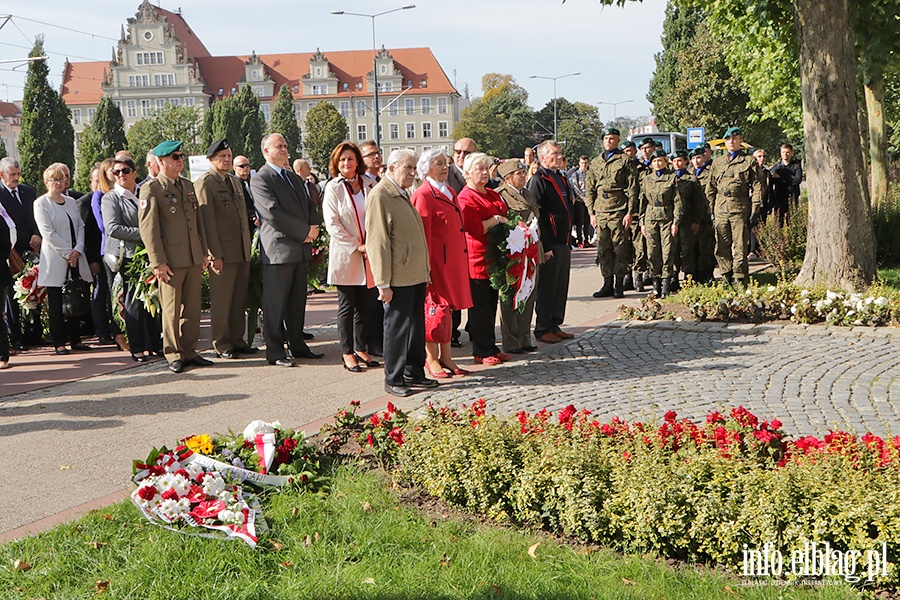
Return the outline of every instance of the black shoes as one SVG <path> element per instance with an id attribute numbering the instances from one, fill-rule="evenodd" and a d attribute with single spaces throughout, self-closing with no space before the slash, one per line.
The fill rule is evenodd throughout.
<path id="1" fill-rule="evenodd" d="M 624 291 L 631 291 L 635 290 L 633 277 L 631 271 L 624 276 L 623 287 Z"/>
<path id="2" fill-rule="evenodd" d="M 280 358 L 282 359 L 270 360 L 268 362 L 269 365 L 283 367 L 294 367 L 296 363 L 286 358 Z"/>
<path id="3" fill-rule="evenodd" d="M 452 339 L 450 343 L 450 346 L 454 348 L 461 348 L 462 346 L 461 341 L 458 339 Z"/>
<path id="4" fill-rule="evenodd" d="M 434 388 L 439 386 L 438 381 L 424 377 L 418 377 L 412 378 L 404 376 L 403 381 L 405 386 L 423 388 Z"/>
<path id="5" fill-rule="evenodd" d="M 70 350 L 63 346 L 59 347 L 55 348 L 55 354 L 60 355 L 66 355 L 70 354 Z"/>
<path id="6" fill-rule="evenodd" d="M 359 364 L 353 365 L 348 365 L 342 358 L 341 363 L 345 370 L 354 373 L 359 373 L 363 372 L 363 368 Z"/>
<path id="7" fill-rule="evenodd" d="M 308 333 L 304 331 L 303 334 L 303 339 L 306 340 L 311 340 L 315 338 L 314 334 Z"/>
<path id="8" fill-rule="evenodd" d="M 382 366 L 378 361 L 372 360 L 366 360 L 362 358 L 359 354 L 354 353 L 355 356 L 358 362 L 364 365 L 369 368 L 374 368 Z"/>
<path id="9" fill-rule="evenodd" d="M 117 342 L 113 338 L 109 336 L 98 336 L 98 345 L 116 345 Z"/>
<path id="10" fill-rule="evenodd" d="M 312 350 L 307 350 L 300 353 L 292 354 L 295 358 L 318 359 L 323 358 L 325 354 L 313 352 Z"/>
<path id="11" fill-rule="evenodd" d="M 511 349 L 504 351 L 510 354 L 515 354 L 519 355 L 524 354 L 528 351 L 524 348 L 514 348 L 516 349 Z"/>
<path id="12" fill-rule="evenodd" d="M 604 283 L 600 290 L 596 291 L 591 295 L 595 298 L 599 298 L 612 297 L 614 292 L 613 287 L 613 277 L 609 276 L 611 277 L 605 278 Z"/>
<path id="13" fill-rule="evenodd" d="M 186 364 L 201 367 L 214 365 L 215 363 L 199 355 L 197 355 L 192 359 L 184 362 Z"/>
<path id="14" fill-rule="evenodd" d="M 172 362 L 168 365 L 169 370 L 174 373 L 182 373 L 184 369 L 184 364 L 182 360 L 179 359 Z"/>
<path id="15" fill-rule="evenodd" d="M 384 387 L 384 391 L 389 394 L 400 397 L 407 397 L 415 393 L 411 388 L 405 385 L 391 385 L 385 382 Z"/>
<path id="16" fill-rule="evenodd" d="M 228 350 L 221 353 L 217 353 L 216 357 L 227 359 L 235 359 L 239 358 L 239 352 L 232 350 Z"/>
<path id="17" fill-rule="evenodd" d="M 619 299 L 624 297 L 624 293 L 625 285 L 623 276 L 617 274 L 614 278 L 614 285 L 613 298 Z"/>
<path id="18" fill-rule="evenodd" d="M 150 358 L 151 357 L 141 354 L 132 354 L 132 359 L 136 362 L 141 363 L 145 363 L 149 362 Z"/>

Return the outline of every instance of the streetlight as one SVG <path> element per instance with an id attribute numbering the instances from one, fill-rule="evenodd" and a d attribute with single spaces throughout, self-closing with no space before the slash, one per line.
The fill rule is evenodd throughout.
<path id="1" fill-rule="evenodd" d="M 613 106 L 614 112 L 614 117 L 613 121 L 615 121 L 617 117 L 616 109 L 618 105 L 633 102 L 633 100 L 625 100 L 627 101 L 622 101 L 613 103 L 609 102 L 597 102 L 597 104 L 602 104 L 609 105 Z"/>
<path id="2" fill-rule="evenodd" d="M 373 56 L 374 92 L 374 99 L 373 112 L 375 116 L 375 134 L 374 138 L 377 146 L 380 148 L 380 134 L 378 102 L 378 78 L 377 59 L 378 53 L 376 44 L 375 25 L 375 19 L 376 17 L 403 10 L 413 9 L 417 5 L 412 4 L 373 14 L 369 14 L 340 11 L 330 11 L 334 15 L 342 15 L 366 17 L 372 19 Z"/>
<path id="3" fill-rule="evenodd" d="M 580 72 L 577 72 L 555 77 L 532 75 L 528 78 L 545 79 L 552 80 L 554 88 L 554 96 L 553 100 L 554 112 L 554 140 L 558 139 L 557 130 L 557 92 L 556 81 L 563 78 L 580 75 Z"/>

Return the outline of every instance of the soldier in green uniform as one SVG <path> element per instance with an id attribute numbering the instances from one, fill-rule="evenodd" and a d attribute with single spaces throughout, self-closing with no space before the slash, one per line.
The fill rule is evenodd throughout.
<path id="1" fill-rule="evenodd" d="M 206 233 L 212 269 L 209 280 L 210 290 L 210 304 L 211 336 L 217 356 L 228 359 L 237 358 L 242 354 L 255 354 L 259 349 L 249 347 L 244 339 L 246 298 L 249 287 L 251 239 L 245 201 L 240 180 L 228 173 L 232 166 L 232 152 L 226 138 L 212 143 L 206 152 L 211 168 L 195 181 L 195 188 Z"/>
<path id="2" fill-rule="evenodd" d="M 695 277 L 698 282 L 705 283 L 712 280 L 716 264 L 715 253 L 715 232 L 713 224 L 713 208 L 709 204 L 705 194 L 706 186 L 709 179 L 709 168 L 712 162 L 709 156 L 711 149 L 708 143 L 694 149 L 690 154 L 690 159 L 694 174 L 703 193 L 707 217 L 700 222 L 700 229 L 698 233 L 697 254 L 697 267 L 698 271 Z"/>
<path id="3" fill-rule="evenodd" d="M 644 292 L 644 284 L 650 285 L 649 275 L 645 275 L 648 266 L 647 261 L 647 251 L 646 238 L 642 235 L 640 225 L 640 214 L 634 213 L 631 231 L 631 237 L 633 249 L 633 261 L 632 266 L 634 273 L 633 279 L 634 287 L 638 292 Z M 651 156 L 657 147 L 654 139 L 650 137 L 645 137 L 640 142 L 634 163 L 638 177 L 639 193 L 642 186 L 644 176 L 651 171 Z M 640 205 L 635 209 L 640 211 Z"/>
<path id="4" fill-rule="evenodd" d="M 731 284 L 737 276 L 745 285 L 750 274 L 747 259 L 749 247 L 749 229 L 756 224 L 762 211 L 762 201 L 757 160 L 742 150 L 742 130 L 738 127 L 730 127 L 723 136 L 727 153 L 715 159 L 710 168 L 710 178 L 707 184 L 706 193 L 710 204 L 714 206 L 716 238 L 716 259 L 724 280 Z"/>
<path id="5" fill-rule="evenodd" d="M 624 296 L 624 279 L 631 269 L 630 229 L 632 225 L 632 215 L 637 214 L 638 186 L 637 176 L 631 159 L 618 148 L 620 133 L 616 128 L 607 128 L 602 131 L 603 152 L 593 160 L 586 176 L 585 189 L 585 203 L 590 211 L 591 225 L 595 228 L 597 239 L 597 259 L 604 282 L 602 288 L 593 294 L 594 298 L 610 297 L 620 298 Z"/>
<path id="6" fill-rule="evenodd" d="M 701 225 L 705 220 L 709 225 L 710 219 L 706 197 L 704 192 L 695 176 L 689 173 L 688 153 L 684 150 L 679 150 L 672 154 L 672 166 L 675 172 L 678 187 L 683 206 L 684 216 L 678 235 L 680 255 L 680 269 L 688 276 L 697 281 L 700 273 L 698 265 L 699 251 L 698 244 Z"/>
<path id="7" fill-rule="evenodd" d="M 196 352 L 200 326 L 201 300 L 201 275 L 208 265 L 206 235 L 197 197 L 192 182 L 180 174 L 184 166 L 184 155 L 181 151 L 182 141 L 169 141 L 161 142 L 152 151 L 160 163 L 160 173 L 140 187 L 138 216 L 141 238 L 148 251 L 149 261 L 158 282 L 163 336 L 163 349 L 171 371 L 181 373 L 185 365 L 204 366 L 214 364 Z"/>
<path id="8" fill-rule="evenodd" d="M 668 163 L 665 151 L 660 149 L 653 152 L 651 159 L 651 171 L 644 175 L 641 193 L 641 231 L 647 242 L 647 251 L 649 266 L 649 273 L 652 278 L 657 296 L 664 298 L 669 294 L 671 277 L 675 274 L 674 260 L 675 242 L 683 216 L 683 206 L 676 175 L 673 171 L 667 168 Z"/>

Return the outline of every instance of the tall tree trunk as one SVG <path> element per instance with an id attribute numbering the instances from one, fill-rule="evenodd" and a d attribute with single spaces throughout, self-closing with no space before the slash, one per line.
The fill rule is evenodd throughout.
<path id="1" fill-rule="evenodd" d="M 869 150 L 871 165 L 871 200 L 873 208 L 879 206 L 886 200 L 889 182 L 888 173 L 889 168 L 888 149 L 884 111 L 884 103 L 885 99 L 883 73 L 865 72 L 864 77 L 866 83 L 864 87 L 868 124 Z"/>
<path id="2" fill-rule="evenodd" d="M 856 57 L 851 35 L 847 0 L 794 0 L 799 46 L 803 116 L 809 197 L 809 215 L 806 256 L 796 283 L 803 285 L 826 285 L 858 290 L 871 283 L 876 271 L 874 236 L 869 208 L 863 155 L 856 141 L 860 139 L 857 117 L 858 108 L 855 71 Z"/>

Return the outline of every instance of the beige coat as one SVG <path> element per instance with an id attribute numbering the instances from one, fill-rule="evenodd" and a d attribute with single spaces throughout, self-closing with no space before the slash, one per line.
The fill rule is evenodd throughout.
<path id="1" fill-rule="evenodd" d="M 194 186 L 200 205 L 200 210 L 205 228 L 209 252 L 213 259 L 222 259 L 226 263 L 250 262 L 251 239 L 242 188 L 238 179 L 230 174 L 222 175 L 211 169 L 195 180 Z"/>
<path id="2" fill-rule="evenodd" d="M 142 185 L 139 191 L 139 210 L 138 214 L 141 238 L 148 251 L 150 265 L 153 269 L 166 263 L 170 268 L 184 268 L 203 264 L 207 251 L 206 235 L 199 209 L 198 200 L 191 181 L 183 177 L 179 177 L 178 183 L 160 173 L 157 177 Z"/>
<path id="3" fill-rule="evenodd" d="M 329 248 L 327 282 L 332 285 L 367 285 L 366 274 L 365 257 L 358 251 L 358 247 L 366 243 L 365 226 L 364 217 L 358 220 L 356 208 L 342 176 L 329 181 L 325 188 L 322 206 L 324 225 L 330 236 Z M 374 179 L 360 178 L 363 190 L 367 198 L 375 184 Z"/>
<path id="4" fill-rule="evenodd" d="M 407 197 L 403 195 L 397 185 L 386 175 L 372 190 L 367 198 L 365 231 L 367 235 L 366 246 L 375 285 L 389 285 L 394 288 L 410 286 L 429 282 L 429 259 L 422 218 Z"/>

